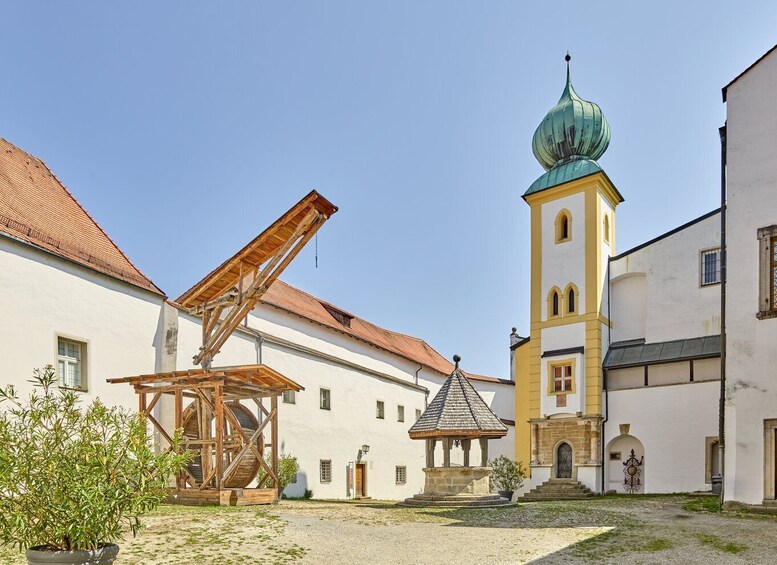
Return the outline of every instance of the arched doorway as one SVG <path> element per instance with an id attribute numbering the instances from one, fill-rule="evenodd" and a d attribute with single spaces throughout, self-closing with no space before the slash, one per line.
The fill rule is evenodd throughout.
<path id="1" fill-rule="evenodd" d="M 573 454 L 571 446 L 565 442 L 561 442 L 556 449 L 556 478 L 572 478 Z"/>
<path id="2" fill-rule="evenodd" d="M 642 442 L 632 435 L 624 434 L 613 439 L 607 447 L 606 476 L 607 490 L 621 493 L 645 493 L 645 480 L 646 480 L 644 459 L 645 451 Z"/>

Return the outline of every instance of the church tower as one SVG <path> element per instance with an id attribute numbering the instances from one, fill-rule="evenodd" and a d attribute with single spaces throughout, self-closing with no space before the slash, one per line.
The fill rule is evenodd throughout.
<path id="1" fill-rule="evenodd" d="M 594 491 L 601 491 L 601 436 L 603 376 L 602 361 L 608 345 L 607 276 L 608 258 L 615 253 L 615 208 L 624 199 L 597 162 L 611 142 L 609 125 L 598 105 L 580 98 L 571 85 L 568 54 L 565 88 L 559 101 L 546 115 L 535 132 L 532 142 L 533 154 L 546 171 L 522 196 L 531 209 L 531 323 L 528 344 L 528 370 L 517 382 L 527 383 L 515 395 L 524 395 L 524 401 L 516 404 L 524 414 L 516 413 L 516 421 L 530 423 L 529 446 L 520 445 L 521 434 L 517 433 L 517 458 L 529 455 L 533 487 L 550 479 L 574 479 Z"/>

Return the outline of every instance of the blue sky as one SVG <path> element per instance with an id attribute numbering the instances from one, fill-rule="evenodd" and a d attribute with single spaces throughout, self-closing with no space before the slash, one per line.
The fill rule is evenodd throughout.
<path id="1" fill-rule="evenodd" d="M 627 200 L 618 209 L 617 251 L 625 250 L 719 206 L 719 127 L 726 117 L 720 89 L 777 42 L 777 6 L 772 2 L 479 2 L 184 2 L 4 2 L 2 9 L 3 56 L 0 77 L 0 135 L 43 159 L 141 270 L 173 299 L 252 238 L 313 187 L 341 208 L 319 234 L 319 268 L 315 267 L 312 245 L 285 272 L 285 281 L 384 327 L 421 337 L 447 357 L 460 353 L 466 370 L 507 377 L 509 328 L 528 333 L 529 213 L 520 196 L 542 170 L 531 154 L 531 135 L 563 90 L 565 52 L 572 52 L 572 78 L 579 95 L 600 104 L 612 128 L 612 145 L 599 162 Z"/>

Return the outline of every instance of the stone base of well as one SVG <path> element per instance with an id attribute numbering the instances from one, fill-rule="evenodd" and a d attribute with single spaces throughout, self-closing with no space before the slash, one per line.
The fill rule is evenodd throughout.
<path id="1" fill-rule="evenodd" d="M 511 501 L 491 493 L 490 467 L 432 467 L 434 468 L 423 468 L 426 476 L 425 480 L 424 493 L 405 500 L 402 504 L 410 506 L 437 506 L 454 507 L 461 506 L 484 507 L 500 506 L 511 504 Z"/>

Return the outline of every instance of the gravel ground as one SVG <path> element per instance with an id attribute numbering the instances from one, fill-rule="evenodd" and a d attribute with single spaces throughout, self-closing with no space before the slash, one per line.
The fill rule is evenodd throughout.
<path id="1" fill-rule="evenodd" d="M 687 565 L 715 563 L 767 564 L 777 562 L 777 519 L 743 514 L 721 514 L 704 511 L 713 500 L 677 496 L 599 497 L 588 501 L 527 503 L 501 509 L 429 509 L 401 508 L 387 502 L 284 501 L 273 507 L 210 508 L 164 506 L 145 518 L 146 529 L 136 538 L 125 539 L 117 564 L 339 563 L 344 562 L 458 564 L 480 563 L 497 564 L 529 563 L 548 564 L 605 563 L 655 564 L 680 563 Z M 20 555 L 0 549 L 0 563 L 24 564 Z"/>

